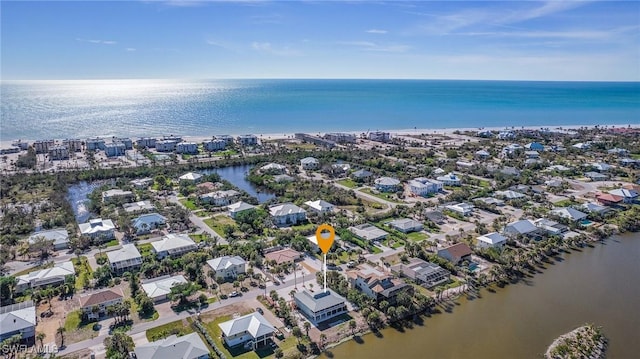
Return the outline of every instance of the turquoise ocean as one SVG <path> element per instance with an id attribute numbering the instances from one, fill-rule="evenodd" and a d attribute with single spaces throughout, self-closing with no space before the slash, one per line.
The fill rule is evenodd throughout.
<path id="1" fill-rule="evenodd" d="M 575 125 L 640 125 L 640 82 L 550 82 L 431 80 L 82 80 L 64 81 L 3 81 L 0 85 L 0 140 L 62 138 L 101 136 L 156 136 L 166 134 L 205 136 L 217 134 L 279 134 L 301 132 L 357 131 L 403 129 L 428 129 L 530 126 L 551 127 Z"/>

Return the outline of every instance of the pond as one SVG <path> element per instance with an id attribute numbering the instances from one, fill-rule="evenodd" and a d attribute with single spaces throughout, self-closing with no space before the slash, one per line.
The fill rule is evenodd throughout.
<path id="1" fill-rule="evenodd" d="M 87 222 L 91 214 L 87 208 L 88 196 L 97 188 L 108 182 L 106 181 L 98 181 L 90 182 L 82 181 L 68 187 L 68 193 L 67 198 L 72 207 L 76 219 L 78 223 L 83 223 Z"/>
<path id="2" fill-rule="evenodd" d="M 235 186 L 245 191 L 252 196 L 258 199 L 258 203 L 264 203 L 271 199 L 276 197 L 274 193 L 259 188 L 247 180 L 246 176 L 253 166 L 251 165 L 240 165 L 238 166 L 233 166 L 215 169 L 205 170 L 201 172 L 205 174 L 218 173 L 222 179 L 227 180 Z"/>

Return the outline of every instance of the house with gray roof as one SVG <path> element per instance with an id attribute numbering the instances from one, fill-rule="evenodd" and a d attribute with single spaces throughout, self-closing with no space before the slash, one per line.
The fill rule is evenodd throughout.
<path id="1" fill-rule="evenodd" d="M 75 270 L 72 261 L 67 261 L 65 262 L 57 263 L 52 267 L 34 271 L 24 275 L 16 276 L 16 292 L 19 293 L 27 289 L 33 289 L 64 284 L 67 279 L 75 277 Z"/>
<path id="2" fill-rule="evenodd" d="M 350 176 L 356 180 L 362 181 L 372 176 L 373 174 L 372 172 L 362 169 L 355 171 Z"/>
<path id="3" fill-rule="evenodd" d="M 237 191 L 233 190 L 222 190 L 218 191 L 212 192 L 199 196 L 200 201 L 204 203 L 210 204 L 214 206 L 226 206 L 231 204 L 241 194 Z"/>
<path id="4" fill-rule="evenodd" d="M 620 189 L 616 189 L 608 191 L 609 194 L 616 196 L 622 197 L 624 203 L 632 203 L 638 198 L 638 194 L 635 190 L 623 188 L 618 188 Z"/>
<path id="5" fill-rule="evenodd" d="M 406 218 L 400 218 L 402 219 L 397 219 L 387 223 L 387 225 L 401 232 L 405 233 L 421 231 L 423 227 L 422 223 L 412 219 Z"/>
<path id="6" fill-rule="evenodd" d="M 169 294 L 171 293 L 171 289 L 174 285 L 182 283 L 187 283 L 187 281 L 183 275 L 178 275 L 172 276 L 167 275 L 159 277 L 150 279 L 142 281 L 141 286 L 143 290 L 147 295 L 150 298 L 155 302 L 159 302 L 168 299 Z"/>
<path id="7" fill-rule="evenodd" d="M 158 259 L 162 259 L 168 256 L 171 257 L 178 257 L 186 253 L 196 250 L 198 245 L 186 234 L 178 234 L 170 233 L 165 236 L 159 241 L 151 242 L 152 250 L 156 255 Z"/>
<path id="8" fill-rule="evenodd" d="M 503 232 L 507 237 L 511 237 L 515 238 L 519 236 L 523 236 L 534 239 L 539 239 L 541 234 L 541 230 L 532 223 L 532 221 L 526 219 L 513 222 L 506 225 Z"/>
<path id="9" fill-rule="evenodd" d="M 391 266 L 391 271 L 397 275 L 407 277 L 414 280 L 421 285 L 427 288 L 431 288 L 448 282 L 450 278 L 450 272 L 449 272 L 438 265 L 418 258 L 410 258 L 408 263 L 402 263 Z"/>
<path id="10" fill-rule="evenodd" d="M 256 207 L 252 205 L 242 201 L 241 201 L 234 203 L 227 206 L 229 213 L 230 217 L 235 219 L 238 214 L 242 212 L 250 210 L 254 210 Z"/>
<path id="11" fill-rule="evenodd" d="M 385 231 L 369 223 L 365 223 L 360 225 L 349 227 L 349 231 L 350 231 L 359 238 L 364 239 L 370 241 L 380 241 L 384 239 L 388 236 L 388 232 Z"/>
<path id="12" fill-rule="evenodd" d="M 244 274 L 246 270 L 246 261 L 242 258 L 238 256 L 223 256 L 221 257 L 215 258 L 207 261 L 207 263 L 212 270 L 214 270 L 216 278 L 225 279 L 234 279 L 240 274 Z"/>
<path id="13" fill-rule="evenodd" d="M 181 359 L 209 359 L 209 349 L 197 333 L 191 333 L 181 336 L 172 335 L 166 338 L 156 341 L 135 346 L 134 352 L 136 359 L 164 359 L 168 358 Z"/>
<path id="14" fill-rule="evenodd" d="M 153 230 L 166 223 L 166 218 L 158 213 L 151 213 L 147 214 L 144 214 L 132 220 L 132 227 L 136 229 L 136 234 L 139 235 L 149 233 Z"/>
<path id="15" fill-rule="evenodd" d="M 128 213 L 132 213 L 144 211 L 151 211 L 155 209 L 155 208 L 152 203 L 148 200 L 143 200 L 145 201 L 140 201 L 131 203 L 127 203 L 123 204 L 123 209 Z"/>
<path id="16" fill-rule="evenodd" d="M 613 211 L 609 208 L 595 203 L 589 202 L 587 202 L 578 207 L 583 211 L 600 214 L 605 214 L 608 212 Z"/>
<path id="17" fill-rule="evenodd" d="M 0 307 L 0 342 L 1 342 L 15 335 L 21 335 L 23 341 L 28 343 L 35 342 L 36 326 L 37 325 L 36 310 L 33 301 L 29 300 L 24 302 L 18 303 L 12 305 Z"/>
<path id="18" fill-rule="evenodd" d="M 272 218 L 274 224 L 278 226 L 284 226 L 295 225 L 306 220 L 306 211 L 303 209 L 292 203 L 284 203 L 282 204 L 274 205 L 269 207 L 269 211 Z"/>
<path id="19" fill-rule="evenodd" d="M 400 189 L 400 182 L 398 179 L 389 177 L 381 177 L 376 179 L 375 179 L 374 183 L 375 185 L 375 189 L 381 192 L 395 192 Z"/>
<path id="20" fill-rule="evenodd" d="M 545 218 L 540 218 L 533 221 L 534 225 L 542 229 L 548 234 L 553 235 L 560 235 L 565 232 L 567 232 L 569 228 L 567 226 L 552 220 Z"/>
<path id="21" fill-rule="evenodd" d="M 588 215 L 576 209 L 569 207 L 563 207 L 559 208 L 556 208 L 550 211 L 551 215 L 570 220 L 570 221 L 574 222 L 578 222 L 588 217 Z"/>
<path id="22" fill-rule="evenodd" d="M 126 191 L 119 189 L 112 189 L 102 192 L 102 203 L 109 203 L 118 200 L 129 201 L 135 197 L 132 191 Z"/>
<path id="23" fill-rule="evenodd" d="M 328 287 L 326 291 L 322 290 L 318 292 L 313 293 L 305 289 L 305 290 L 295 293 L 294 300 L 299 311 L 310 321 L 315 325 L 328 321 L 341 315 L 347 313 L 346 299 L 330 289 Z"/>
<path id="24" fill-rule="evenodd" d="M 69 236 L 68 231 L 64 228 L 56 228 L 58 229 L 53 229 L 36 232 L 31 235 L 28 239 L 28 243 L 31 244 L 35 243 L 35 242 L 38 237 L 42 237 L 48 241 L 52 241 L 54 250 L 60 250 L 69 248 Z"/>
<path id="25" fill-rule="evenodd" d="M 222 332 L 222 338 L 228 347 L 234 347 L 248 343 L 254 348 L 266 345 L 269 339 L 273 337 L 276 328 L 265 318 L 259 312 L 254 312 L 219 324 L 218 325 Z"/>
<path id="26" fill-rule="evenodd" d="M 301 160 L 301 165 L 303 169 L 308 170 L 314 170 L 319 168 L 319 160 L 313 157 L 307 157 L 302 159 Z"/>
<path id="27" fill-rule="evenodd" d="M 120 248 L 106 253 L 111 269 L 116 273 L 120 274 L 128 271 L 132 271 L 140 269 L 142 262 L 142 257 L 136 246 L 133 244 L 125 244 Z"/>
<path id="28" fill-rule="evenodd" d="M 608 179 L 608 176 L 604 174 L 597 172 L 591 171 L 589 171 L 584 173 L 584 176 L 592 180 L 593 181 L 604 181 Z"/>

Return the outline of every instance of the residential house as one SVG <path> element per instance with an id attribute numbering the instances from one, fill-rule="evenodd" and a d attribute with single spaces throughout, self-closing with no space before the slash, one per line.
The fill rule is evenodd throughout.
<path id="1" fill-rule="evenodd" d="M 505 158 L 506 157 L 513 157 L 519 153 L 523 150 L 523 147 L 518 144 L 510 144 L 502 149 L 501 153 L 501 157 Z"/>
<path id="2" fill-rule="evenodd" d="M 567 172 L 572 170 L 572 168 L 567 167 L 563 165 L 553 165 L 546 168 L 546 169 L 550 171 Z"/>
<path id="3" fill-rule="evenodd" d="M 607 193 L 602 194 L 602 193 L 596 195 L 596 200 L 602 204 L 606 206 L 611 206 L 616 205 L 623 202 L 624 201 L 624 197 Z"/>
<path id="4" fill-rule="evenodd" d="M 52 241 L 54 250 L 61 250 L 69 248 L 69 234 L 65 228 L 56 228 L 58 229 L 53 229 L 36 232 L 31 235 L 28 239 L 28 244 L 34 244 L 37 238 L 42 237 L 48 241 Z"/>
<path id="5" fill-rule="evenodd" d="M 147 214 L 144 214 L 132 220 L 132 227 L 136 230 L 136 234 L 139 235 L 149 233 L 153 230 L 166 223 L 166 218 L 158 213 L 151 213 Z"/>
<path id="6" fill-rule="evenodd" d="M 90 138 L 85 141 L 86 151 L 91 151 L 104 150 L 105 148 L 105 143 L 104 139 L 98 138 Z"/>
<path id="7" fill-rule="evenodd" d="M 339 174 L 346 173 L 351 169 L 351 165 L 347 163 L 335 163 L 331 165 L 332 170 L 334 174 Z"/>
<path id="8" fill-rule="evenodd" d="M 599 205 L 595 203 L 589 202 L 582 204 L 579 208 L 587 212 L 591 213 L 595 213 L 601 215 L 603 215 L 611 211 L 611 209 L 604 206 Z"/>
<path id="9" fill-rule="evenodd" d="M 619 188 L 621 189 L 616 189 L 608 191 L 609 194 L 616 196 L 622 197 L 624 203 L 632 203 L 638 198 L 638 194 L 635 190 L 623 188 Z"/>
<path id="10" fill-rule="evenodd" d="M 526 144 L 525 147 L 527 150 L 536 151 L 542 151 L 544 150 L 544 146 L 541 144 L 537 142 L 533 142 Z"/>
<path id="11" fill-rule="evenodd" d="M 178 234 L 170 233 L 165 236 L 159 241 L 151 242 L 153 254 L 154 252 L 159 260 L 168 256 L 171 257 L 178 257 L 186 253 L 196 250 L 198 245 L 186 234 Z"/>
<path id="12" fill-rule="evenodd" d="M 125 244 L 120 248 L 106 253 L 112 271 L 118 274 L 121 274 L 128 271 L 130 272 L 138 270 L 142 265 L 142 257 L 136 246 L 133 244 Z"/>
<path id="13" fill-rule="evenodd" d="M 474 156 L 476 159 L 483 160 L 489 159 L 491 156 L 491 155 L 488 151 L 484 150 L 479 150 L 475 152 Z"/>
<path id="14" fill-rule="evenodd" d="M 455 213 L 459 214 L 463 216 L 469 216 L 473 215 L 474 205 L 466 203 L 456 203 L 458 204 L 449 205 L 445 206 L 445 208 Z"/>
<path id="15" fill-rule="evenodd" d="M 494 192 L 494 196 L 505 199 L 506 200 L 514 200 L 521 199 L 526 197 L 526 195 L 512 190 L 507 190 L 505 191 L 496 191 Z"/>
<path id="16" fill-rule="evenodd" d="M 290 248 L 284 248 L 280 249 L 274 248 L 272 250 L 266 249 L 264 254 L 265 260 L 272 261 L 279 265 L 288 263 L 292 263 L 296 261 L 302 260 L 304 258 L 304 254 L 300 252 L 294 250 Z"/>
<path id="17" fill-rule="evenodd" d="M 0 342 L 1 342 L 16 335 L 21 335 L 22 341 L 24 343 L 31 343 L 35 344 L 36 328 L 37 323 L 36 308 L 31 300 L 11 305 L 0 307 Z M 3 354 L 7 354 L 3 350 L 7 348 L 2 348 Z"/>
<path id="18" fill-rule="evenodd" d="M 308 170 L 314 170 L 319 168 L 319 162 L 316 158 L 312 157 L 308 157 L 301 159 L 301 165 L 303 169 Z"/>
<path id="19" fill-rule="evenodd" d="M 374 242 L 384 240 L 388 236 L 388 232 L 385 231 L 369 223 L 365 223 L 357 226 L 349 227 L 349 229 L 353 234 L 362 239 Z"/>
<path id="20" fill-rule="evenodd" d="M 217 151 L 224 150 L 227 144 L 226 140 L 220 139 L 211 139 L 213 140 L 204 141 L 203 144 L 204 150 L 212 152 Z"/>
<path id="21" fill-rule="evenodd" d="M 260 172 L 262 173 L 274 175 L 277 174 L 281 174 L 285 173 L 287 169 L 286 166 L 280 164 L 274 163 L 268 163 L 260 168 Z"/>
<path id="22" fill-rule="evenodd" d="M 107 307 L 118 304 L 123 302 L 124 296 L 121 288 L 115 287 L 82 295 L 79 297 L 80 307 L 84 317 L 85 317 L 89 320 L 96 320 L 101 318 L 107 314 Z"/>
<path id="23" fill-rule="evenodd" d="M 212 192 L 199 196 L 200 201 L 204 203 L 210 204 L 214 206 L 225 206 L 229 205 L 234 201 L 235 201 L 240 194 L 238 191 L 232 190 L 219 190 L 221 191 Z"/>
<path id="24" fill-rule="evenodd" d="M 569 229 L 566 225 L 564 225 L 552 220 L 544 218 L 540 218 L 533 221 L 534 225 L 539 228 L 543 230 L 550 235 L 561 235 Z"/>
<path id="25" fill-rule="evenodd" d="M 500 131 L 498 135 L 498 139 L 504 140 L 516 138 L 517 134 L 511 131 Z"/>
<path id="26" fill-rule="evenodd" d="M 192 172 L 188 172 L 178 178 L 179 182 L 197 183 L 201 181 L 203 176 L 202 174 Z"/>
<path id="27" fill-rule="evenodd" d="M 580 150 L 586 150 L 590 149 L 591 145 L 587 143 L 577 143 L 573 145 L 570 147 Z"/>
<path id="28" fill-rule="evenodd" d="M 311 235 L 306 237 L 310 244 L 311 248 L 311 252 L 317 253 L 321 251 L 318 245 L 317 239 L 315 234 Z M 339 243 L 340 239 L 339 235 L 336 234 L 334 239 L 334 243 Z"/>
<path id="29" fill-rule="evenodd" d="M 408 182 L 411 191 L 414 195 L 426 197 L 428 195 L 442 191 L 443 187 L 443 183 L 442 182 L 422 177 L 418 177 Z"/>
<path id="30" fill-rule="evenodd" d="M 595 170 L 599 172 L 607 172 L 609 171 L 614 167 L 606 163 L 600 162 L 595 162 L 597 163 L 592 163 L 587 166 L 589 166 Z"/>
<path id="31" fill-rule="evenodd" d="M 456 165 L 459 170 L 470 170 L 478 166 L 478 164 L 474 162 L 464 161 L 461 160 L 456 162 Z"/>
<path id="32" fill-rule="evenodd" d="M 479 248 L 501 248 L 507 243 L 507 238 L 496 232 L 493 232 L 477 237 L 477 244 Z"/>
<path id="33" fill-rule="evenodd" d="M 640 167 L 640 159 L 624 158 L 620 159 L 619 158 L 619 162 L 622 167 Z"/>
<path id="34" fill-rule="evenodd" d="M 296 306 L 301 313 L 316 326 L 320 323 L 325 322 L 342 315 L 348 312 L 346 304 L 346 299 L 335 292 L 331 289 L 327 288 L 326 291 L 320 291 L 313 293 L 306 290 L 294 293 L 294 299 Z"/>
<path id="35" fill-rule="evenodd" d="M 209 349 L 203 341 L 198 333 L 192 333 L 181 336 L 172 335 L 160 340 L 148 343 L 136 345 L 133 358 L 138 359 L 163 359 L 167 358 L 188 359 L 206 359 L 210 358 L 210 354 Z"/>
<path id="36" fill-rule="evenodd" d="M 506 176 L 510 176 L 519 177 L 520 175 L 520 170 L 514 167 L 508 166 L 504 166 L 501 170 L 500 168 L 500 173 Z"/>
<path id="37" fill-rule="evenodd" d="M 481 130 L 477 132 L 477 136 L 479 137 L 486 138 L 492 138 L 494 134 L 491 131 L 487 130 Z"/>
<path id="38" fill-rule="evenodd" d="M 272 218 L 273 223 L 277 226 L 284 226 L 295 225 L 306 220 L 306 211 L 292 203 L 285 203 L 281 204 L 275 205 L 269 207 L 269 211 Z"/>
<path id="39" fill-rule="evenodd" d="M 175 148 L 175 152 L 179 154 L 197 154 L 198 152 L 198 144 L 193 142 L 180 142 L 178 143 L 177 143 Z"/>
<path id="40" fill-rule="evenodd" d="M 245 135 L 241 135 L 236 138 L 236 139 L 238 143 L 239 144 L 243 146 L 256 146 L 258 143 L 258 137 L 252 134 L 247 134 Z"/>
<path id="41" fill-rule="evenodd" d="M 419 284 L 427 288 L 431 288 L 448 282 L 450 279 L 450 272 L 449 272 L 438 265 L 418 258 L 410 258 L 408 264 L 402 263 L 391 266 L 391 271 L 397 275 L 407 277 L 415 281 Z"/>
<path id="42" fill-rule="evenodd" d="M 597 172 L 590 171 L 584 173 L 584 176 L 592 180 L 593 181 L 604 181 L 608 179 L 608 176 L 604 174 Z"/>
<path id="43" fill-rule="evenodd" d="M 224 256 L 216 258 L 207 261 L 207 264 L 214 270 L 216 278 L 227 279 L 234 279 L 240 274 L 244 274 L 246 271 L 246 261 L 242 258 L 238 256 Z"/>
<path id="44" fill-rule="evenodd" d="M 373 175 L 373 173 L 369 171 L 363 169 L 359 169 L 361 170 L 354 171 L 351 175 L 352 178 L 357 181 L 364 181 Z"/>
<path id="45" fill-rule="evenodd" d="M 148 200 L 143 200 L 145 201 L 140 201 L 131 203 L 127 203 L 123 204 L 123 209 L 128 213 L 132 213 L 146 211 L 150 211 L 155 209 L 154 205 Z"/>
<path id="46" fill-rule="evenodd" d="M 160 302 L 169 299 L 169 295 L 173 286 L 177 284 L 187 283 L 187 281 L 183 275 L 176 275 L 174 276 L 167 275 L 159 277 L 141 281 L 141 286 L 143 290 L 147 295 L 151 299 L 155 302 Z"/>
<path id="47" fill-rule="evenodd" d="M 233 144 L 234 143 L 234 139 L 232 136 L 228 135 L 216 135 L 215 134 L 214 139 L 222 140 L 225 141 L 226 145 L 228 146 Z"/>
<path id="48" fill-rule="evenodd" d="M 134 195 L 132 191 L 126 191 L 119 189 L 112 189 L 102 192 L 102 203 L 109 203 L 120 200 L 128 202 L 136 197 Z"/>
<path id="49" fill-rule="evenodd" d="M 359 290 L 367 296 L 379 302 L 384 300 L 393 305 L 396 301 L 397 296 L 401 293 L 409 291 L 411 287 L 399 279 L 396 279 L 385 273 L 380 269 L 364 264 L 359 266 L 356 270 L 348 271 L 347 275 L 351 288 Z"/>
<path id="50" fill-rule="evenodd" d="M 227 206 L 229 213 L 230 217 L 235 219 L 238 214 L 242 212 L 250 210 L 254 210 L 256 207 L 252 205 L 242 201 L 241 201 L 234 203 Z"/>
<path id="51" fill-rule="evenodd" d="M 461 179 L 456 175 L 452 173 L 442 176 L 436 177 L 437 181 L 441 182 L 446 186 L 460 186 L 461 184 Z"/>
<path id="52" fill-rule="evenodd" d="M 441 249 L 437 251 L 437 255 L 445 259 L 454 264 L 454 265 L 466 260 L 470 261 L 473 252 L 466 243 L 458 243 L 451 246 Z"/>
<path id="53" fill-rule="evenodd" d="M 388 142 L 391 140 L 391 136 L 389 132 L 375 131 L 373 132 L 369 132 L 368 137 L 368 139 L 372 141 L 383 142 Z"/>
<path id="54" fill-rule="evenodd" d="M 517 238 L 521 236 L 527 237 L 533 239 L 540 239 L 541 232 L 540 229 L 533 224 L 532 221 L 526 219 L 513 222 L 506 225 L 504 229 L 504 234 L 508 237 Z"/>
<path id="55" fill-rule="evenodd" d="M 538 159 L 539 157 L 539 152 L 537 151 L 525 151 L 525 157 L 528 159 Z"/>
<path id="56" fill-rule="evenodd" d="M 387 223 L 387 225 L 401 232 L 406 233 L 422 231 L 423 227 L 422 223 L 412 219 L 406 218 L 400 218 L 402 219 L 397 219 Z"/>
<path id="57" fill-rule="evenodd" d="M 115 226 L 110 219 L 104 219 L 99 218 L 95 219 L 92 219 L 88 222 L 79 224 L 81 235 L 85 235 L 90 237 L 95 240 L 105 241 L 110 240 L 115 238 Z"/>
<path id="58" fill-rule="evenodd" d="M 104 150 L 107 157 L 113 157 L 124 156 L 126 152 L 126 145 L 122 143 L 109 143 L 104 145 Z"/>
<path id="59" fill-rule="evenodd" d="M 295 179 L 295 178 L 286 174 L 279 174 L 281 175 L 277 175 L 273 176 L 273 181 L 277 183 L 290 182 L 294 181 Z"/>
<path id="60" fill-rule="evenodd" d="M 563 182 L 561 180 L 555 179 L 549 179 L 551 180 L 547 180 L 544 182 L 547 187 L 553 187 L 558 188 L 562 187 Z"/>
<path id="61" fill-rule="evenodd" d="M 146 178 L 135 179 L 130 181 L 129 183 L 134 187 L 138 189 L 145 189 L 149 187 L 154 181 L 154 179 L 149 177 L 144 177 Z"/>
<path id="62" fill-rule="evenodd" d="M 551 215 L 567 219 L 572 222 L 579 222 L 587 218 L 588 215 L 575 209 L 571 207 L 562 207 L 560 208 L 556 208 L 550 211 Z"/>
<path id="63" fill-rule="evenodd" d="M 309 209 L 313 211 L 321 214 L 325 213 L 329 213 L 333 211 L 335 207 L 334 205 L 323 200 L 318 200 L 314 201 L 309 201 L 305 202 L 305 205 L 307 205 Z"/>
<path id="64" fill-rule="evenodd" d="M 400 181 L 397 179 L 389 177 L 381 177 L 376 179 L 375 179 L 374 183 L 375 185 L 375 189 L 381 192 L 394 192 L 398 191 L 401 187 L 400 185 Z"/>
<path id="65" fill-rule="evenodd" d="M 436 224 L 443 224 L 447 222 L 448 218 L 442 212 L 437 210 L 433 211 L 429 211 L 425 210 L 424 215 L 427 219 Z"/>
<path id="66" fill-rule="evenodd" d="M 623 157 L 623 156 L 627 156 L 630 154 L 629 150 L 620 148 L 614 148 L 607 150 L 608 154 L 612 154 Z"/>
<path id="67" fill-rule="evenodd" d="M 259 312 L 254 312 L 249 314 L 220 323 L 218 325 L 222 332 L 222 338 L 227 347 L 231 348 L 249 343 L 254 350 L 258 347 L 267 345 L 267 343 L 273 336 L 276 328 L 265 318 Z"/>
<path id="68" fill-rule="evenodd" d="M 75 277 L 75 270 L 72 261 L 67 261 L 65 262 L 57 263 L 52 267 L 34 271 L 24 275 L 16 276 L 16 285 L 15 289 L 16 293 L 20 293 L 27 289 L 33 289 L 51 286 L 55 287 L 65 283 L 66 279 Z"/>

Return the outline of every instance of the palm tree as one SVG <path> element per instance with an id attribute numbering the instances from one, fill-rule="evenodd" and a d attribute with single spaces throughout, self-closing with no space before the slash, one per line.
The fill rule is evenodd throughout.
<path id="1" fill-rule="evenodd" d="M 303 325 L 306 332 L 306 333 L 307 338 L 309 336 L 309 332 L 310 326 L 311 326 L 309 322 L 305 321 Z"/>
<path id="2" fill-rule="evenodd" d="M 354 332 L 357 326 L 356 322 L 354 321 L 356 320 L 350 320 L 349 323 L 349 327 L 351 330 L 353 336 L 354 334 Z"/>
<path id="3" fill-rule="evenodd" d="M 323 348 L 326 340 L 327 340 L 327 337 L 323 332 L 320 336 L 320 347 Z"/>
<path id="4" fill-rule="evenodd" d="M 294 326 L 292 330 L 292 333 L 297 339 L 298 344 L 300 344 L 300 339 L 302 335 L 302 333 L 299 327 L 298 326 Z"/>
<path id="5" fill-rule="evenodd" d="M 38 332 L 36 336 L 36 338 L 40 343 L 40 348 L 42 349 L 44 347 L 43 342 L 46 336 L 46 334 L 42 332 Z"/>
<path id="6" fill-rule="evenodd" d="M 64 334 L 66 331 L 66 330 L 63 326 L 59 326 L 56 332 L 56 333 L 60 335 L 61 343 L 60 347 L 64 348 L 65 347 L 64 342 Z"/>

